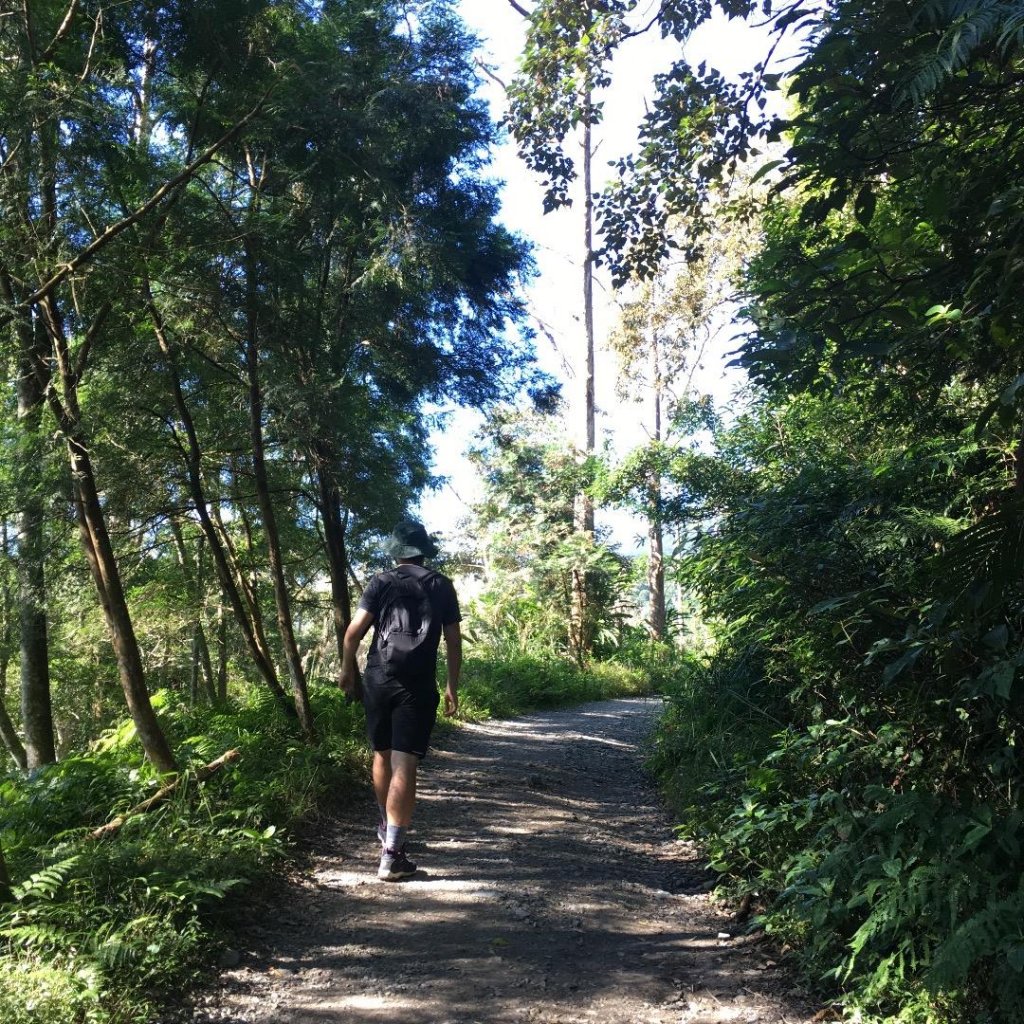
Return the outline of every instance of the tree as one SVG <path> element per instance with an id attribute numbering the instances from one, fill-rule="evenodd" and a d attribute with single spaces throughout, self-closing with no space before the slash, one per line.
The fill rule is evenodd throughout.
<path id="1" fill-rule="evenodd" d="M 542 0 L 528 12 L 514 4 L 529 18 L 521 71 L 510 87 L 508 122 L 528 167 L 545 176 L 544 212 L 571 204 L 570 187 L 577 174 L 574 159 L 565 152 L 565 140 L 580 130 L 583 201 L 583 232 L 584 416 L 584 458 L 594 458 L 596 447 L 594 288 L 594 251 L 593 130 L 601 121 L 601 105 L 594 96 L 610 82 L 606 61 L 624 30 L 623 16 L 630 4 L 615 2 L 570 3 L 563 0 Z M 592 641 L 584 627 L 590 616 L 586 604 L 587 577 L 582 567 L 577 571 L 576 600 L 572 617 L 577 635 L 574 646 L 588 652 Z M 593 543 L 595 528 L 593 499 L 584 488 L 576 497 L 576 528 L 582 537 Z"/>
<path id="2" fill-rule="evenodd" d="M 109 7 L 100 1 L 19 13 L 0 25 L 20 78 L 5 80 L 0 128 L 8 290 L 3 315 L 10 363 L 26 363 L 30 342 L 43 353 L 19 380 L 37 390 L 21 425 L 44 443 L 55 428 L 63 435 L 81 541 L 116 653 L 123 689 L 151 759 L 166 771 L 174 764 L 148 700 L 147 666 L 161 678 L 171 663 L 141 651 L 132 606 L 177 579 L 194 604 L 181 612 L 191 678 L 214 682 L 204 620 L 204 551 L 257 672 L 282 706 L 295 709 L 308 735 L 313 732 L 297 600 L 305 601 L 322 564 L 329 570 L 336 635 L 348 620 L 347 530 L 354 519 L 390 525 L 429 476 L 422 403 L 448 398 L 482 405 L 529 381 L 529 347 L 506 333 L 521 313 L 514 282 L 527 257 L 524 245 L 496 224 L 496 187 L 482 176 L 494 128 L 473 93 L 470 41 L 445 1 L 416 4 L 416 17 L 385 0 L 360 7 L 330 2 L 314 14 L 299 5 Z M 38 477 L 15 503 L 24 511 L 37 496 L 48 516 L 63 506 L 58 475 Z M 41 573 L 44 562 L 24 540 L 19 565 Z M 293 697 L 278 682 L 277 658 L 286 665 Z M 140 353 L 151 360 L 155 373 L 139 380 Z M 276 632 L 265 619 L 266 600 L 273 601 Z M 153 543 L 153 561 L 139 561 L 140 548 Z M 28 157 L 51 162 L 25 171 Z M 26 468 L 46 465 L 32 453 Z"/>
<path id="3" fill-rule="evenodd" d="M 601 484 L 607 495 L 630 505 L 648 520 L 648 587 L 650 598 L 649 629 L 658 641 L 666 638 L 663 465 L 666 451 L 696 432 L 712 428 L 717 421 L 709 398 L 694 393 L 694 378 L 713 339 L 721 332 L 730 311 L 741 254 L 747 250 L 752 231 L 724 228 L 705 242 L 701 256 L 680 265 L 667 265 L 652 278 L 635 284 L 631 296 L 622 303 L 620 322 L 609 343 L 621 366 L 616 388 L 621 400 L 648 403 L 651 415 L 646 428 L 651 443 L 634 453 Z"/>
<path id="4" fill-rule="evenodd" d="M 14 640 L 12 630 L 15 607 L 11 551 L 7 521 L 0 523 L 0 739 L 20 771 L 28 771 L 28 760 L 26 751 L 6 705 L 9 668 Z"/>
<path id="5" fill-rule="evenodd" d="M 627 614 L 627 564 L 602 542 L 592 543 L 579 534 L 574 521 L 575 498 L 581 487 L 581 468 L 570 446 L 565 445 L 558 419 L 550 413 L 507 407 L 495 410 L 471 454 L 486 482 L 485 498 L 475 510 L 473 528 L 485 589 L 477 614 L 486 626 L 492 646 L 516 654 L 558 654 L 583 664 L 593 651 L 600 653 L 613 650 L 620 639 Z M 591 617 L 580 631 L 574 620 L 581 569 L 587 582 L 585 607 Z M 592 649 L 581 647 L 580 636 L 593 637 Z"/>

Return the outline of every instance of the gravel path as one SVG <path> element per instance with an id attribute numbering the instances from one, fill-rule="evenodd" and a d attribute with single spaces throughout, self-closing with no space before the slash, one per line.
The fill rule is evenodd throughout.
<path id="1" fill-rule="evenodd" d="M 653 700 L 617 700 L 462 728 L 444 735 L 424 766 L 409 855 L 421 865 L 416 877 L 395 885 L 376 881 L 375 808 L 369 797 L 329 834 L 307 877 L 255 911 L 240 941 L 247 952 L 227 955 L 225 971 L 183 1019 L 201 1024 L 365 1024 L 391 1021 L 406 1024 L 577 1024 L 714 1024 L 732 1022 L 804 1024 L 814 1013 L 774 961 L 767 943 L 730 933 L 729 918 L 713 908 L 706 894 L 712 884 L 689 847 L 675 839 L 668 814 L 642 770 L 643 746 L 660 706 Z"/>

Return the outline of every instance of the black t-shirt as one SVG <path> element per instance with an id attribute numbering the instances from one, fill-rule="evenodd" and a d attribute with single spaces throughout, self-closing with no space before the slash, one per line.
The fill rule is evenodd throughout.
<path id="1" fill-rule="evenodd" d="M 434 614 L 443 627 L 462 621 L 457 596 L 452 581 L 443 575 L 414 564 L 405 564 L 400 568 L 404 574 L 418 578 L 426 591 Z M 383 681 L 384 671 L 381 665 L 378 650 L 378 629 L 380 614 L 388 588 L 394 579 L 394 570 L 374 576 L 367 585 L 360 599 L 358 607 L 365 610 L 374 616 L 374 630 L 363 680 L 371 684 Z M 435 645 L 430 669 L 418 678 L 400 680 L 408 685 L 435 683 L 437 645 Z"/>

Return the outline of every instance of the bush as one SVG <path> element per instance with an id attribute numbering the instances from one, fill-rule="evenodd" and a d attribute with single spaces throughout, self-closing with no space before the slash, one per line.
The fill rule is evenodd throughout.
<path id="1" fill-rule="evenodd" d="M 599 663 L 583 668 L 564 658 L 538 658 L 520 654 L 504 658 L 478 657 L 467 660 L 460 689 L 460 711 L 467 718 L 508 717 L 528 711 L 627 696 L 635 696 L 651 692 L 650 677 L 640 670 L 609 662 Z"/>
<path id="2" fill-rule="evenodd" d="M 914 726 L 894 720 L 870 729 L 853 716 L 778 728 L 786 713 L 748 654 L 725 650 L 707 665 L 695 665 L 670 695 L 659 729 L 652 762 L 682 822 L 679 831 L 701 843 L 729 896 L 754 895 L 763 909 L 756 923 L 789 944 L 811 978 L 825 982 L 865 1019 L 910 1022 L 1020 1022 L 1024 1017 L 1024 887 L 1021 881 L 1024 817 L 995 798 L 936 792 L 932 777 L 935 766 L 912 742 Z"/>
<path id="3" fill-rule="evenodd" d="M 658 727 L 649 765 L 660 780 L 671 806 L 684 822 L 683 831 L 700 842 L 714 837 L 747 783 L 750 772 L 770 746 L 771 738 L 780 725 L 779 699 L 765 681 L 761 662 L 753 652 L 743 651 L 708 659 L 678 657 L 672 667 L 664 667 L 655 673 L 655 681 L 667 699 Z"/>
<path id="4" fill-rule="evenodd" d="M 286 852 L 281 828 L 308 814 L 362 772 L 365 757 L 360 714 L 333 688 L 315 693 L 321 743 L 310 747 L 269 698 L 258 693 L 232 709 L 191 708 L 161 694 L 162 717 L 185 769 L 197 767 L 233 747 L 241 750 L 240 760 L 205 783 L 200 797 L 187 785 L 158 810 L 129 819 L 115 836 L 98 842 L 86 839 L 90 829 L 148 796 L 159 782 L 140 756 L 130 724 L 106 734 L 92 752 L 67 759 L 27 779 L 3 784 L 0 818 L 9 867 L 15 880 L 15 902 L 0 909 L 0 935 L 6 947 L 0 997 L 3 1020 L 124 1022 L 149 1019 L 155 1000 L 175 989 L 201 966 L 218 924 L 218 909 L 231 892 L 267 874 Z"/>

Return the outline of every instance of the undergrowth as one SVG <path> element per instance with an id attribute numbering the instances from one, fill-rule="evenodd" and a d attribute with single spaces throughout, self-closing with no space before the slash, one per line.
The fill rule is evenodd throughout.
<path id="1" fill-rule="evenodd" d="M 111 839 L 89 840 L 88 832 L 151 794 L 160 783 L 139 752 L 130 723 L 103 736 L 88 753 L 69 757 L 29 778 L 0 784 L 0 825 L 16 901 L 0 909 L 0 934 L 5 947 L 0 973 L 0 1019 L 7 1024 L 66 1024 L 146 1021 L 163 998 L 201 969 L 211 951 L 225 897 L 269 873 L 285 854 L 287 826 L 310 814 L 326 797 L 350 784 L 362 769 L 362 732 L 359 717 L 338 690 L 320 690 L 314 695 L 320 743 L 307 746 L 269 698 L 256 693 L 224 710 L 187 706 L 165 694 L 157 695 L 162 717 L 183 768 L 195 768 L 236 747 L 242 756 L 199 787 L 186 784 L 160 809 L 130 818 Z"/>
<path id="2" fill-rule="evenodd" d="M 612 662 L 595 663 L 583 668 L 568 660 L 556 658 L 538 658 L 520 654 L 508 657 L 476 657 L 466 662 L 460 692 L 460 715 L 471 720 L 508 717 L 528 711 L 612 698 L 646 694 L 652 690 L 652 675 L 648 669 L 631 667 Z"/>
<path id="3" fill-rule="evenodd" d="M 913 744 L 908 726 L 862 707 L 848 717 L 788 724 L 784 682 L 771 683 L 755 655 L 725 649 L 709 661 L 690 663 L 670 689 L 651 762 L 678 817 L 680 834 L 697 842 L 720 875 L 721 895 L 735 899 L 748 894 L 760 911 L 751 925 L 777 937 L 826 1000 L 837 999 L 852 1020 L 908 1024 L 1019 1024 L 1024 1018 L 1024 886 L 1021 869 L 1024 817 L 994 793 L 987 798 L 931 786 L 928 747 Z"/>
<path id="4" fill-rule="evenodd" d="M 160 693 L 154 699 L 183 769 L 194 769 L 237 747 L 241 758 L 199 786 L 187 784 L 159 809 L 133 817 L 111 838 L 90 841 L 88 832 L 154 793 L 160 782 L 142 757 L 130 721 L 102 736 L 88 752 L 66 758 L 28 778 L 0 780 L 0 831 L 16 899 L 0 909 L 0 1020 L 5 1024 L 136 1024 L 152 1020 L 168 997 L 208 969 L 232 899 L 280 867 L 289 849 L 289 828 L 366 779 L 367 757 L 362 709 L 347 703 L 338 689 L 317 687 L 313 694 L 319 743 L 307 745 L 269 697 L 255 691 L 226 708 L 190 707 L 172 694 Z M 505 717 L 529 710 L 639 693 L 649 685 L 642 670 L 604 664 L 585 670 L 563 662 L 522 657 L 515 660 L 468 658 L 460 691 L 463 718 Z"/>

